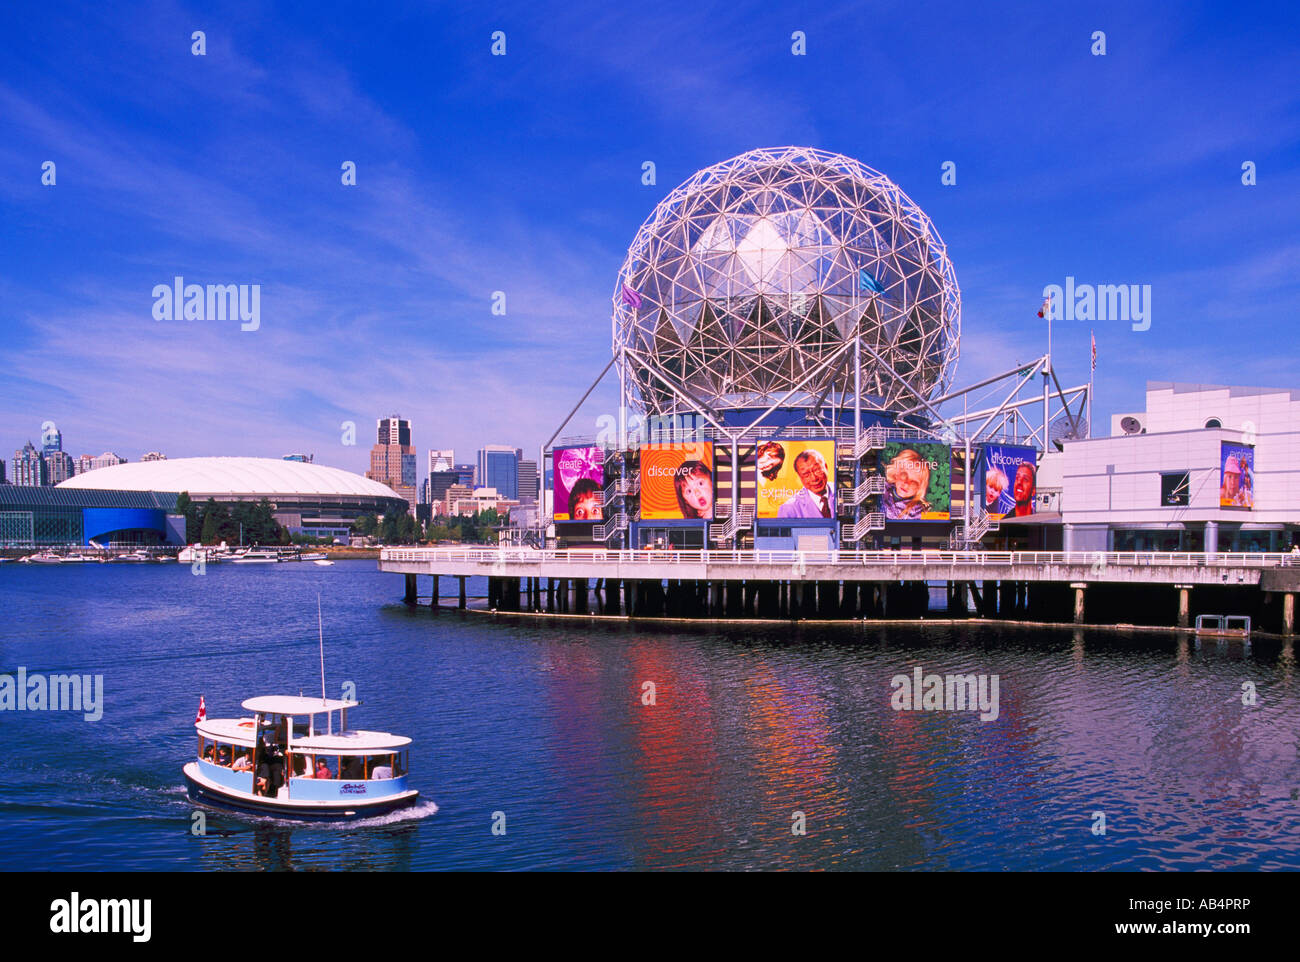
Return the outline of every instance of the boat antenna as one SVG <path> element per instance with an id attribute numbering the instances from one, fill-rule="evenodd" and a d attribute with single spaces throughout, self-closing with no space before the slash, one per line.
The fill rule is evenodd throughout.
<path id="1" fill-rule="evenodd" d="M 323 647 L 323 622 L 321 614 L 321 597 L 318 592 L 318 621 L 319 643 L 321 674 L 322 696 L 322 703 L 326 703 L 325 673 Z"/>

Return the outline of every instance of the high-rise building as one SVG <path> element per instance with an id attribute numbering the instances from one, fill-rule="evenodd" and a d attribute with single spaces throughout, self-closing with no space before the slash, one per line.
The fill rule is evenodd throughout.
<path id="1" fill-rule="evenodd" d="M 91 470 L 128 463 L 128 460 L 119 456 L 112 452 L 105 452 L 99 456 L 91 459 Z"/>
<path id="2" fill-rule="evenodd" d="M 6 465 L 4 459 L 0 457 L 0 484 L 7 484 L 8 482 L 6 476 Z"/>
<path id="3" fill-rule="evenodd" d="M 409 420 L 402 419 L 399 414 L 377 420 L 377 442 L 371 450 L 371 466 L 365 477 L 387 485 L 408 501 L 412 515 L 416 512 L 418 498 L 416 472 L 416 449 L 411 444 L 411 429 Z"/>
<path id="4" fill-rule="evenodd" d="M 55 485 L 67 480 L 75 475 L 75 461 L 71 456 L 59 449 L 42 456 L 45 463 L 45 484 Z"/>
<path id="5" fill-rule="evenodd" d="M 74 461 L 74 474 L 78 475 L 94 469 L 93 457 L 87 454 L 83 454 Z"/>
<path id="6" fill-rule="evenodd" d="M 39 451 L 29 440 L 21 450 L 16 450 L 12 463 L 12 483 L 16 485 L 36 487 L 47 484 L 46 464 Z"/>
<path id="7" fill-rule="evenodd" d="M 52 422 L 46 422 L 43 425 L 41 455 L 46 456 L 62 451 L 62 437 L 61 432 L 56 428 Z"/>
<path id="8" fill-rule="evenodd" d="M 486 487 L 495 488 L 500 497 L 517 501 L 518 487 L 518 449 L 499 445 L 487 445 L 478 451 L 477 471 L 475 477 L 475 487 Z"/>
<path id="9" fill-rule="evenodd" d="M 454 463 L 454 449 L 430 449 L 427 458 L 427 473 L 431 474 L 437 471 L 445 471 L 452 470 Z"/>
<path id="10" fill-rule="evenodd" d="M 517 500 L 522 504 L 536 503 L 538 496 L 538 477 L 537 464 L 535 460 L 523 459 L 521 456 L 518 460 L 518 487 Z"/>
<path id="11" fill-rule="evenodd" d="M 398 415 L 393 415 L 378 420 L 377 443 L 385 445 L 392 445 L 411 446 L 411 434 L 410 421 L 402 418 Z"/>
<path id="12" fill-rule="evenodd" d="M 476 465 L 471 463 L 457 464 L 453 466 L 453 470 L 458 476 L 458 483 L 468 486 L 472 489 L 475 483 L 476 469 Z"/>

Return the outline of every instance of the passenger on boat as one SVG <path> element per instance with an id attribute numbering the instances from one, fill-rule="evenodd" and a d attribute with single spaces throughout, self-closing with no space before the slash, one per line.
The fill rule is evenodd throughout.
<path id="1" fill-rule="evenodd" d="M 218 750 L 215 763 L 220 766 L 225 767 L 230 767 L 231 759 L 231 755 L 229 746 L 221 745 Z"/>
<path id="2" fill-rule="evenodd" d="M 242 750 L 236 757 L 232 766 L 232 770 L 243 772 L 252 770 L 252 763 L 248 752 Z"/>
<path id="3" fill-rule="evenodd" d="M 210 744 L 205 753 L 205 757 L 209 762 L 216 763 L 216 748 L 215 744 Z"/>
<path id="4" fill-rule="evenodd" d="M 315 779 L 333 779 L 333 774 L 324 758 L 318 758 L 315 774 Z"/>
<path id="5" fill-rule="evenodd" d="M 364 770 L 357 756 L 345 756 L 341 766 L 340 775 L 340 779 L 353 780 L 360 780 L 364 779 Z"/>
<path id="6" fill-rule="evenodd" d="M 258 794 L 275 795 L 284 782 L 284 757 L 278 745 L 268 739 L 263 742 L 262 757 L 257 769 L 257 784 L 256 789 Z"/>
<path id="7" fill-rule="evenodd" d="M 306 756 L 294 754 L 293 759 L 293 777 L 302 778 L 313 778 L 313 771 Z"/>
<path id="8" fill-rule="evenodd" d="M 388 764 L 379 764 L 385 761 L 383 757 L 376 759 L 370 775 L 370 779 L 392 779 L 394 776 L 393 768 Z"/>

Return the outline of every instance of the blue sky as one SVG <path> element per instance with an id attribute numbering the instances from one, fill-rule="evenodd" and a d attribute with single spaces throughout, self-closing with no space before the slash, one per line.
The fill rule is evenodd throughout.
<path id="1" fill-rule="evenodd" d="M 57 4 L 7 12 L 0 36 L 0 448 L 6 456 L 53 419 L 71 453 L 274 456 L 309 450 L 323 463 L 364 471 L 376 417 L 396 411 L 412 419 L 418 448 L 455 446 L 460 461 L 485 442 L 537 449 L 610 356 L 610 298 L 625 249 L 655 203 L 696 170 L 758 146 L 801 144 L 846 153 L 892 177 L 931 217 L 948 246 L 964 296 L 960 385 L 1042 353 L 1046 330 L 1035 314 L 1047 283 L 1151 284 L 1151 329 L 1137 332 L 1125 321 L 1056 322 L 1054 347 L 1063 381 L 1086 382 L 1089 328 L 1096 330 L 1098 416 L 1140 407 L 1147 379 L 1300 387 L 1300 14 L 1287 5 L 1105 3 L 1064 11 L 1046 4 L 876 4 L 652 4 L 621 12 L 608 4 L 337 5 L 140 4 L 113 11 Z M 179 274 L 192 282 L 261 284 L 261 329 L 243 333 L 236 322 L 154 320 L 151 289 Z M 583 410 L 576 434 L 616 404 L 614 392 L 600 390 Z M 358 164 L 357 187 L 340 185 L 342 161 Z M 490 56 L 492 31 L 506 32 L 507 56 Z M 206 56 L 191 55 L 191 31 L 206 31 Z M 358 446 L 342 445 L 342 421 L 356 421 Z M 1091 55 L 1092 31 L 1106 31 L 1107 55 Z M 40 184 L 45 160 L 57 163 L 57 186 Z M 806 33 L 807 55 L 791 55 L 792 31 Z M 491 314 L 494 290 L 507 292 L 507 315 Z M 957 186 L 940 184 L 943 162 L 956 163 Z M 1242 185 L 1242 162 L 1256 163 L 1258 184 Z M 644 160 L 656 162 L 657 184 L 640 183 Z"/>

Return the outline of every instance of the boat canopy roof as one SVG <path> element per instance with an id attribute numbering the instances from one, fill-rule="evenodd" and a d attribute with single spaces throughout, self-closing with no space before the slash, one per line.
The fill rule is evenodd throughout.
<path id="1" fill-rule="evenodd" d="M 299 716 L 313 715 L 353 708 L 361 704 L 356 701 L 327 699 L 305 696 L 258 696 L 242 702 L 242 709 L 256 713 Z"/>
<path id="2" fill-rule="evenodd" d="M 411 744 L 410 738 L 385 732 L 351 730 L 342 733 L 318 734 L 311 737 L 295 738 L 290 746 L 291 753 L 354 755 L 374 754 L 399 750 Z"/>
<path id="3" fill-rule="evenodd" d="M 212 718 L 196 723 L 196 729 L 200 734 L 218 741 L 251 748 L 254 744 L 256 736 L 254 718 L 241 719 Z"/>

